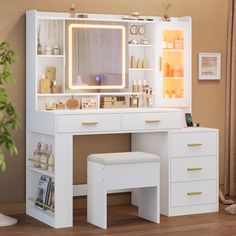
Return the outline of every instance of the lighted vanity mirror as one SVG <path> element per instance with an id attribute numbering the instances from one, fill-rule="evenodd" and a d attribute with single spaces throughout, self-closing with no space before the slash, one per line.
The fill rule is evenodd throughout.
<path id="1" fill-rule="evenodd" d="M 128 25 L 125 23 L 109 22 L 87 21 L 75 21 L 73 22 L 67 22 L 66 25 L 67 38 L 66 43 L 67 52 L 66 59 L 67 78 L 66 89 L 67 92 L 94 92 L 121 90 L 125 89 L 127 86 L 128 66 L 127 59 L 127 52 L 128 40 L 127 33 Z"/>

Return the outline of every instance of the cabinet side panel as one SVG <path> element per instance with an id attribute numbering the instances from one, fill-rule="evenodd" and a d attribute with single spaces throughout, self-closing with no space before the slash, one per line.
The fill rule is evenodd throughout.
<path id="1" fill-rule="evenodd" d="M 142 133 L 132 134 L 132 151 L 140 151 L 155 154 L 159 156 L 160 158 L 160 213 L 164 215 L 169 215 L 169 160 L 169 132 L 157 132 L 155 133 Z M 134 203 L 134 205 L 138 205 L 138 195 L 133 197 L 132 198 L 132 203 Z M 133 193 L 135 196 L 135 191 Z"/>
<path id="2" fill-rule="evenodd" d="M 55 228 L 73 227 L 73 171 L 72 173 L 73 167 L 73 140 L 71 134 L 64 134 L 60 135 L 56 135 L 55 138 L 55 196 Z"/>
<path id="3" fill-rule="evenodd" d="M 30 11 L 26 13 L 26 121 L 28 124 L 28 118 L 27 113 L 28 115 L 30 111 L 35 111 L 36 107 L 36 83 L 35 85 L 36 77 L 36 52 L 37 42 L 36 44 L 37 39 L 36 34 L 37 36 L 37 23 L 36 25 L 37 18 L 36 11 Z"/>

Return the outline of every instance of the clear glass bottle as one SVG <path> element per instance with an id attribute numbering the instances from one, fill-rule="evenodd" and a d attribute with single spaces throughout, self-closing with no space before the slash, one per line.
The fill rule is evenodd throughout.
<path id="1" fill-rule="evenodd" d="M 40 160 L 40 168 L 44 170 L 47 170 L 48 168 L 48 161 L 50 153 L 49 154 L 48 144 L 44 144 L 43 147 L 44 145 L 42 153 Z"/>
<path id="2" fill-rule="evenodd" d="M 72 4 L 69 10 L 69 17 L 71 17 L 75 18 L 76 16 L 76 9 L 74 5 L 75 4 Z"/>
<path id="3" fill-rule="evenodd" d="M 40 168 L 40 163 L 42 152 L 42 143 L 40 142 L 38 143 L 37 144 L 36 149 L 34 150 L 34 154 L 33 163 L 35 164 L 33 164 L 35 168 Z"/>
<path id="4" fill-rule="evenodd" d="M 54 156 L 52 150 L 52 145 L 50 148 L 50 152 L 48 160 L 48 171 L 53 172 L 54 170 Z"/>

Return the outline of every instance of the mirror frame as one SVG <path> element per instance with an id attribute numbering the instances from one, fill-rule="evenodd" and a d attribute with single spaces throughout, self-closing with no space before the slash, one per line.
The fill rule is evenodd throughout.
<path id="1" fill-rule="evenodd" d="M 68 49 L 68 81 L 69 81 L 68 85 L 70 89 L 86 90 L 105 89 L 124 89 L 126 84 L 126 32 L 126 28 L 122 25 L 112 25 L 92 24 L 88 24 L 72 23 L 69 25 L 68 40 L 68 44 L 69 42 Z M 72 73 L 73 75 L 73 70 L 72 66 L 73 62 L 73 53 L 72 49 L 73 41 L 73 30 L 78 28 L 85 29 L 83 28 L 94 29 L 110 29 L 121 30 L 122 36 L 122 83 L 119 85 L 94 85 L 90 86 L 88 85 L 84 86 L 84 85 L 81 86 L 77 85 L 73 85 L 72 80 L 73 82 Z"/>

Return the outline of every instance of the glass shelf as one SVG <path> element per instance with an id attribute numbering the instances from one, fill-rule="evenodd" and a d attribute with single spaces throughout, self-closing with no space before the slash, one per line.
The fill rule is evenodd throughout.
<path id="1" fill-rule="evenodd" d="M 155 69 L 151 68 L 129 68 L 129 71 L 152 71 Z"/>
<path id="2" fill-rule="evenodd" d="M 63 97 L 78 96 L 95 96 L 112 95 L 138 95 L 142 93 L 136 92 L 100 92 L 98 93 L 62 93 L 46 94 L 42 94 L 38 93 L 37 96 L 40 97 L 61 97 L 59 96 Z"/>
<path id="3" fill-rule="evenodd" d="M 165 80 L 180 80 L 184 78 L 185 77 L 164 77 Z"/>
<path id="4" fill-rule="evenodd" d="M 166 52 L 184 52 L 184 49 L 175 49 L 163 48 L 163 51 Z"/>

